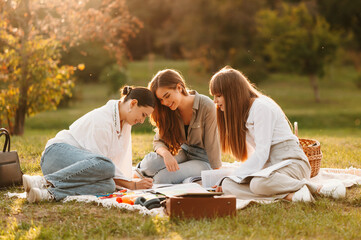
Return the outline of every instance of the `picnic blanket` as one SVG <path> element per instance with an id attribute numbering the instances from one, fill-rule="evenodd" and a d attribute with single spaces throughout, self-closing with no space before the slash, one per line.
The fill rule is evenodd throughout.
<path id="1" fill-rule="evenodd" d="M 68 202 L 73 201 L 89 203 L 96 203 L 100 206 L 108 208 L 116 207 L 117 208 L 126 209 L 130 211 L 136 211 L 140 214 L 144 215 L 159 216 L 164 216 L 164 211 L 163 207 L 153 209 L 149 210 L 141 205 L 131 205 L 124 203 L 118 203 L 115 198 L 110 198 L 102 199 L 96 196 L 90 195 L 82 195 L 78 196 L 69 196 L 62 200 L 64 202 Z M 345 169 L 325 168 L 321 168 L 319 174 L 311 179 L 311 181 L 317 184 L 323 184 L 331 181 L 336 179 L 341 181 L 346 187 L 350 187 L 354 185 L 361 184 L 361 169 L 351 167 Z M 253 200 L 245 200 L 237 199 L 236 209 L 243 209 L 252 202 L 256 202 L 262 204 L 269 204 L 275 201 Z M 11 197 L 26 198 L 26 193 L 12 193 L 8 192 L 6 196 Z M 228 168 L 237 167 L 238 163 L 233 164 L 231 163 L 224 163 L 224 167 Z"/>

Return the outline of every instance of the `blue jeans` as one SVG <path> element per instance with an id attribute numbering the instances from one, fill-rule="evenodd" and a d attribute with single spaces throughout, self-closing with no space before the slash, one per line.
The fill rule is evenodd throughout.
<path id="1" fill-rule="evenodd" d="M 185 178 L 196 176 L 200 176 L 202 170 L 210 170 L 211 168 L 206 152 L 204 149 L 198 147 L 190 146 L 186 144 L 182 144 L 181 149 L 176 156 L 174 156 L 177 161 L 180 169 L 174 172 L 169 172 L 166 168 L 163 158 L 158 154 L 154 152 L 147 154 L 141 162 L 137 166 L 142 173 L 146 176 L 153 178 L 154 183 L 168 183 L 177 184 L 182 183 Z"/>
<path id="2" fill-rule="evenodd" d="M 43 174 L 46 180 L 53 185 L 47 189 L 54 197 L 58 201 L 68 196 L 79 195 L 95 195 L 115 192 L 115 184 L 113 179 L 115 172 L 115 166 L 111 160 L 101 155 L 92 153 L 86 150 L 80 149 L 65 143 L 55 143 L 46 148 L 40 163 Z"/>

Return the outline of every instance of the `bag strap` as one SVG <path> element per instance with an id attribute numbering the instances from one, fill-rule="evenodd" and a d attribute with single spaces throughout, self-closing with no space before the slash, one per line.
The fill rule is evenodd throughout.
<path id="1" fill-rule="evenodd" d="M 10 151 L 10 137 L 9 133 L 5 128 L 1 128 L 0 131 L 1 129 L 0 138 L 2 135 L 6 135 L 4 136 L 6 137 L 3 149 L 3 152 L 6 152 L 6 147 L 9 153 Z"/>

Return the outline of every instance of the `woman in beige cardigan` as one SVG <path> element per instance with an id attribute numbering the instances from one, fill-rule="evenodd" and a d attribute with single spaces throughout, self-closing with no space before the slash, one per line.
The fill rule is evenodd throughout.
<path id="1" fill-rule="evenodd" d="M 158 72 L 149 84 L 148 88 L 155 94 L 157 100 L 155 110 L 152 114 L 151 118 L 153 125 L 157 127 L 157 132 L 154 138 L 154 152 L 149 154 L 138 164 L 137 168 L 145 175 L 149 177 L 153 177 L 154 183 L 181 183 L 184 179 L 194 176 L 199 176 L 202 170 L 215 169 L 221 167 L 221 158 L 219 140 L 217 131 L 216 114 L 216 110 L 212 101 L 209 97 L 199 94 L 195 91 L 187 91 L 185 82 L 180 74 L 176 70 L 167 69 Z"/>

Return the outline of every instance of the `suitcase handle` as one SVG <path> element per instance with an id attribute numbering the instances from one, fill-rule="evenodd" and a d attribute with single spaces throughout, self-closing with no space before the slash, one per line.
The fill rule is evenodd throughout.
<path id="1" fill-rule="evenodd" d="M 6 152 L 6 147 L 7 149 L 7 151 L 10 152 L 10 137 L 9 133 L 5 128 L 1 128 L 0 131 L 1 129 L 0 138 L 2 135 L 6 135 L 4 136 L 6 137 L 3 149 L 3 152 Z"/>

